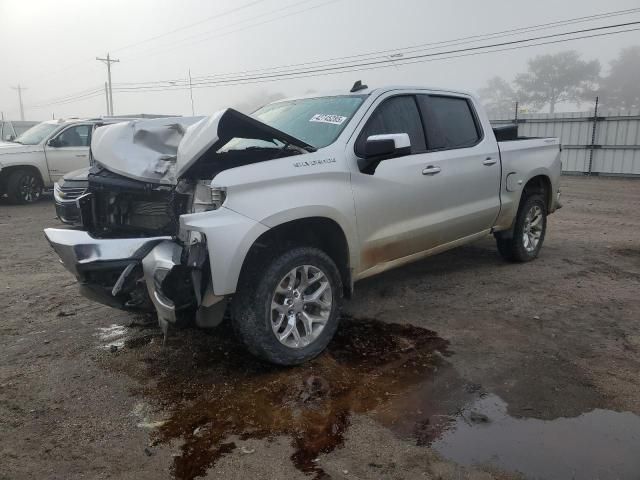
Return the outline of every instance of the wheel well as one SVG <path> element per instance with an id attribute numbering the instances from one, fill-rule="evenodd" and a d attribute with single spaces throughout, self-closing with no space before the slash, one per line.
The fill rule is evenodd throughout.
<path id="1" fill-rule="evenodd" d="M 9 166 L 5 167 L 0 170 L 0 194 L 4 194 L 6 192 L 7 182 L 10 175 L 15 172 L 22 170 L 29 171 L 39 177 L 42 182 L 43 180 L 41 174 L 38 168 L 28 165 L 20 165 L 16 166 Z"/>
<path id="2" fill-rule="evenodd" d="M 244 260 L 240 276 L 244 274 L 247 265 L 254 265 L 258 262 L 263 262 L 268 258 L 264 252 L 268 250 L 275 253 L 279 253 L 293 246 L 304 245 L 319 248 L 332 258 L 341 275 L 345 297 L 351 297 L 352 287 L 350 267 L 348 242 L 342 228 L 333 220 L 323 217 L 310 217 L 295 220 L 278 225 L 265 232 L 254 242 Z"/>
<path id="3" fill-rule="evenodd" d="M 548 210 L 551 205 L 552 198 L 551 197 L 552 192 L 551 189 L 551 183 L 549 177 L 542 175 L 537 175 L 539 176 L 532 177 L 525 185 L 521 199 L 521 204 L 523 199 L 533 194 L 537 194 L 542 195 L 545 201 Z"/>

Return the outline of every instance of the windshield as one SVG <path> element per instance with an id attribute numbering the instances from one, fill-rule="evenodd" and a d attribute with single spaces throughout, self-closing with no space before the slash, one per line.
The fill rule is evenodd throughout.
<path id="1" fill-rule="evenodd" d="M 321 148 L 333 143 L 346 126 L 366 97 L 362 95 L 349 95 L 347 96 L 319 97 L 279 102 L 264 106 L 252 114 L 253 117 L 270 126 L 288 134 L 311 145 L 316 148 Z M 250 144 L 242 141 L 242 148 L 252 147 L 276 147 L 276 145 L 254 139 Z M 234 149 L 238 149 L 238 145 L 234 145 Z"/>
<path id="2" fill-rule="evenodd" d="M 35 145 L 39 144 L 46 138 L 54 131 L 59 128 L 60 124 L 42 123 L 36 125 L 29 129 L 14 140 L 16 143 L 20 143 L 26 145 Z"/>

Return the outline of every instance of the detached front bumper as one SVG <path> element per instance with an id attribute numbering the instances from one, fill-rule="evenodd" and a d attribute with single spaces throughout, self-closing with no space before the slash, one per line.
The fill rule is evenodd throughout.
<path id="1" fill-rule="evenodd" d="M 181 247 L 169 237 L 102 239 L 93 237 L 85 231 L 49 228 L 44 232 L 47 239 L 59 257 L 63 266 L 77 277 L 82 294 L 91 299 L 110 306 L 130 310 L 156 310 L 160 318 L 175 322 L 175 308 L 172 301 L 161 291 L 162 281 L 166 276 L 180 261 Z"/>
<path id="2" fill-rule="evenodd" d="M 159 322 L 165 331 L 169 324 L 176 323 L 183 312 L 196 314 L 196 324 L 205 327 L 216 326 L 223 318 L 225 303 L 221 301 L 224 297 L 214 295 L 210 281 L 202 275 L 203 269 L 208 263 L 205 245 L 193 243 L 184 252 L 182 246 L 169 237 L 98 239 L 84 231 L 51 228 L 45 230 L 45 236 L 60 258 L 61 262 L 78 280 L 83 295 L 97 302 L 126 310 L 153 311 L 157 313 Z"/>
<path id="3" fill-rule="evenodd" d="M 85 273 L 93 268 L 104 266 L 111 262 L 129 263 L 142 260 L 156 245 L 163 241 L 172 239 L 168 237 L 126 238 L 110 239 L 101 239 L 92 237 L 88 232 L 68 229 L 47 228 L 44 232 L 47 239 L 60 258 L 61 263 L 72 273 L 80 279 Z"/>

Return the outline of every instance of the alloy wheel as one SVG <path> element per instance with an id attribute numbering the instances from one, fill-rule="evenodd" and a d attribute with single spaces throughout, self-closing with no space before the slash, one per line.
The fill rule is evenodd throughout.
<path id="1" fill-rule="evenodd" d="M 280 281 L 277 285 L 271 301 L 270 312 L 272 330 L 279 342 L 290 348 L 303 348 L 314 342 L 320 335 L 330 317 L 333 303 L 333 297 L 331 285 L 327 276 L 323 271 L 313 265 L 301 265 L 290 270 Z"/>
<path id="2" fill-rule="evenodd" d="M 19 190 L 20 198 L 27 203 L 31 203 L 36 201 L 40 198 L 41 194 L 41 190 L 40 186 L 39 181 L 35 176 L 30 174 L 25 174 L 21 179 L 19 185 Z"/>
<path id="3" fill-rule="evenodd" d="M 542 236 L 544 224 L 543 221 L 543 210 L 537 205 L 533 205 L 525 217 L 522 240 L 523 238 L 523 245 L 526 251 L 530 253 L 536 250 L 540 242 Z"/>

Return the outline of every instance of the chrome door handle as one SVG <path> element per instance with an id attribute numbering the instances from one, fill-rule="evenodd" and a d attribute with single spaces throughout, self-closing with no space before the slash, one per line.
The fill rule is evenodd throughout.
<path id="1" fill-rule="evenodd" d="M 441 168 L 437 166 L 428 166 L 422 170 L 422 174 L 425 175 L 434 175 L 440 172 L 441 170 Z"/>
<path id="2" fill-rule="evenodd" d="M 483 162 L 483 165 L 488 166 L 489 166 L 493 165 L 497 163 L 497 160 L 491 157 L 487 157 Z"/>
<path id="3" fill-rule="evenodd" d="M 86 158 L 89 156 L 85 154 L 77 154 L 74 156 L 81 158 Z"/>

